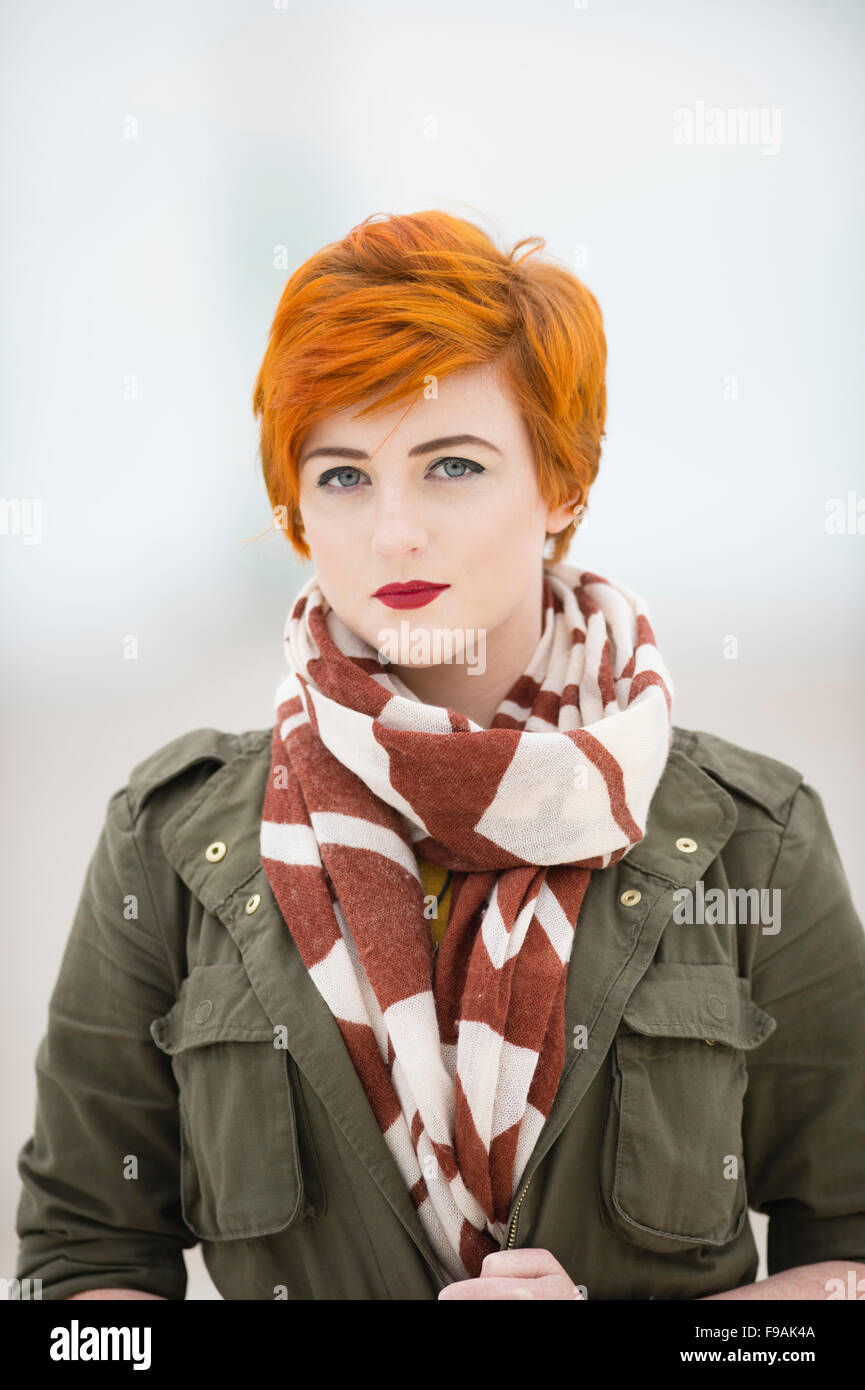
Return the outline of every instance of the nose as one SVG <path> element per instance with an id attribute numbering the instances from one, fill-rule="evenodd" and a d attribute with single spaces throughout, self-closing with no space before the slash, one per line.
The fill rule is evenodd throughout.
<path id="1" fill-rule="evenodd" d="M 393 558 L 415 551 L 421 551 L 426 547 L 427 539 L 422 500 L 398 479 L 379 481 L 373 504 L 374 513 L 372 546 L 375 553 L 385 558 Z"/>

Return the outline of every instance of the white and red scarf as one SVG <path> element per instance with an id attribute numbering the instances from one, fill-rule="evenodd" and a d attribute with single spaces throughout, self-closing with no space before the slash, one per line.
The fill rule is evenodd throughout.
<path id="1" fill-rule="evenodd" d="M 261 853 L 268 880 L 309 973 L 340 1027 L 347 1049 L 434 1250 L 454 1280 L 477 1277 L 484 1255 L 503 1246 L 510 1204 L 554 1099 L 565 1058 L 564 1000 L 575 929 L 591 872 L 618 862 L 644 835 L 648 808 L 671 748 L 673 687 L 641 597 L 625 587 L 563 562 L 544 570 L 541 637 L 530 662 L 501 703 L 489 730 L 453 710 L 420 701 L 334 613 L 312 576 L 296 596 L 284 630 L 289 673 L 277 686 L 270 776 L 262 810 Z M 436 967 L 417 855 L 453 870 L 451 908 Z"/>

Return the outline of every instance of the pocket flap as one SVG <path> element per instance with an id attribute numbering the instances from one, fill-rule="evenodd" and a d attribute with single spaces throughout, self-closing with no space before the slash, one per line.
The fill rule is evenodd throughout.
<path id="1" fill-rule="evenodd" d="M 183 981 L 176 1001 L 167 1014 L 152 1021 L 149 1030 L 158 1047 L 169 1054 L 223 1040 L 274 1041 L 274 1029 L 253 989 L 244 965 L 240 961 L 220 964 L 196 965 Z"/>
<path id="2" fill-rule="evenodd" d="M 775 1029 L 777 1021 L 754 1003 L 750 996 L 750 981 L 738 976 L 732 966 L 724 964 L 656 963 L 648 969 L 635 988 L 623 1012 L 623 1019 L 628 1027 L 641 1034 L 701 1039 L 743 1049 L 751 1049 L 763 1042 Z"/>

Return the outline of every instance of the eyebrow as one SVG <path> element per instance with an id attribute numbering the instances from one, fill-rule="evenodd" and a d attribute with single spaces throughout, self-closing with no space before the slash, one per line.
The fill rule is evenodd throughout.
<path id="1" fill-rule="evenodd" d="M 502 452 L 497 446 L 478 436 L 470 434 L 458 434 L 437 438 L 415 446 L 409 450 L 409 456 L 417 456 L 440 449 L 466 444 L 480 445 L 501 454 Z M 300 466 L 313 457 L 323 456 L 361 460 L 369 460 L 370 456 L 364 451 L 343 446 L 322 446 L 306 454 L 300 461 Z"/>

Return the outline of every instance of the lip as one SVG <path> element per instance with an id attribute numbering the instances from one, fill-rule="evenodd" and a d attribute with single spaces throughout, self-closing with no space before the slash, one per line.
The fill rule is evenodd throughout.
<path id="1" fill-rule="evenodd" d="M 447 584 L 436 584 L 418 580 L 400 584 L 391 584 L 383 586 L 372 595 L 388 606 L 394 608 L 412 608 L 421 607 L 433 601 L 442 592 L 451 586 Z"/>

